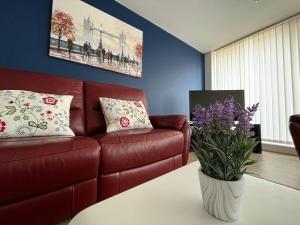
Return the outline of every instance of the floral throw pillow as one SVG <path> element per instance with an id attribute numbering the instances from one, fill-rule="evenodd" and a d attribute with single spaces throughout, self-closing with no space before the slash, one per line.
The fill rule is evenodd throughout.
<path id="1" fill-rule="evenodd" d="M 148 114 L 142 102 L 143 101 L 130 101 L 100 97 L 99 99 L 105 119 L 107 127 L 107 132 L 112 132 L 116 131 L 129 129 L 148 128 L 153 128 L 148 116 Z"/>
<path id="2" fill-rule="evenodd" d="M 15 90 L 0 90 L 0 138 L 13 137 L 43 136 L 52 136 L 56 135 L 73 136 L 75 135 L 69 126 L 69 117 L 70 107 L 73 96 L 65 95 L 59 95 L 38 93 L 29 91 Z"/>

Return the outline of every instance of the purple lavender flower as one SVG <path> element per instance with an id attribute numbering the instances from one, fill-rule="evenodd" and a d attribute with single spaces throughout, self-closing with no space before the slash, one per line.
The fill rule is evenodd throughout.
<path id="1" fill-rule="evenodd" d="M 259 102 L 251 107 L 246 107 L 248 108 L 244 109 L 240 107 L 237 108 L 236 113 L 236 117 L 238 122 L 236 126 L 239 129 L 243 130 L 247 132 L 250 131 L 251 128 L 253 128 L 253 124 L 251 123 L 252 119 L 252 118 L 257 110 L 259 105 Z"/>
<path id="2" fill-rule="evenodd" d="M 222 120 L 225 128 L 229 128 L 229 129 L 234 125 L 235 111 L 234 98 L 231 96 L 227 97 L 223 103 L 224 107 L 223 106 L 223 111 L 221 117 Z"/>
<path id="3" fill-rule="evenodd" d="M 200 105 L 195 106 L 192 112 L 194 124 L 196 126 L 199 128 L 210 128 L 216 130 L 222 131 L 231 130 L 234 126 L 240 131 L 249 132 L 253 125 L 251 123 L 253 117 L 258 108 L 258 103 L 252 106 L 245 109 L 240 106 L 235 106 L 233 97 L 230 96 L 225 99 L 223 103 L 217 101 L 205 108 Z M 237 124 L 235 124 L 235 119 L 237 120 Z"/>
<path id="4" fill-rule="evenodd" d="M 195 125 L 200 128 L 200 127 L 207 126 L 209 123 L 210 125 L 211 119 L 212 119 L 210 114 L 205 108 L 200 105 L 196 105 L 192 113 L 194 117 L 193 118 L 194 125 Z"/>

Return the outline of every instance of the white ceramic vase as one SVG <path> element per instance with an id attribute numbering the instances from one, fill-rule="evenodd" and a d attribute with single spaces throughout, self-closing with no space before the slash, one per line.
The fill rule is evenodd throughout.
<path id="1" fill-rule="evenodd" d="M 244 177 L 237 181 L 226 181 L 215 179 L 206 175 L 202 172 L 200 167 L 198 171 L 203 202 L 205 209 L 212 215 L 221 220 L 226 221 L 233 221 L 238 220 L 242 198 L 245 182 Z"/>

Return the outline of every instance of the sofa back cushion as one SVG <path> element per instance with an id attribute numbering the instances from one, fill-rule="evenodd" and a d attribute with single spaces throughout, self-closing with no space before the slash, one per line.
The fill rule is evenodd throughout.
<path id="1" fill-rule="evenodd" d="M 85 93 L 86 115 L 86 135 L 93 135 L 106 132 L 106 124 L 104 116 L 99 101 L 99 97 L 104 97 L 118 99 L 134 101 L 142 101 L 147 111 L 148 111 L 148 107 L 146 98 L 144 94 L 143 90 L 116 85 L 110 84 L 99 83 L 91 82 L 85 82 Z"/>
<path id="2" fill-rule="evenodd" d="M 24 90 L 45 93 L 63 95 L 72 95 L 73 97 L 70 110 L 70 126 L 73 131 L 76 135 L 84 135 L 85 132 L 84 127 L 84 114 L 83 81 L 75 79 L 53 76 L 40 73 L 20 71 L 15 70 L 11 69 L 6 69 L 0 68 L 0 90 Z"/>
<path id="3" fill-rule="evenodd" d="M 99 97 L 100 104 L 106 123 L 106 133 L 112 132 L 131 129 L 144 129 L 146 128 L 151 129 L 153 128 L 151 123 L 147 112 L 142 101 L 132 101 L 124 100 L 109 98 Z"/>
<path id="4" fill-rule="evenodd" d="M 20 90 L 0 90 L 0 138 L 14 137 L 47 136 L 74 136 L 73 132 L 70 128 L 70 108 L 73 96 L 69 95 L 60 95 Z"/>

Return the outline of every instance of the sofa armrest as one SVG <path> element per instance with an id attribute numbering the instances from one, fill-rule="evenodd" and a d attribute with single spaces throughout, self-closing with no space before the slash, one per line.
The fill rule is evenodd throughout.
<path id="1" fill-rule="evenodd" d="M 183 115 L 168 115 L 164 116 L 151 116 L 149 117 L 152 124 L 154 128 L 169 129 L 181 130 L 187 120 L 187 117 Z"/>
<path id="2" fill-rule="evenodd" d="M 169 115 L 167 116 L 150 116 L 150 120 L 154 128 L 167 129 L 172 129 L 177 130 L 183 133 L 184 141 L 184 143 L 182 155 L 182 164 L 185 165 L 187 164 L 190 149 L 191 137 L 191 129 L 186 116 L 180 115 Z"/>
<path id="3" fill-rule="evenodd" d="M 298 114 L 299 115 L 294 115 L 290 116 L 289 122 L 290 121 L 291 122 L 300 123 L 300 115 Z"/>
<path id="4" fill-rule="evenodd" d="M 289 121 L 289 128 L 295 147 L 295 148 L 298 154 L 298 155 L 300 159 L 300 115 L 291 115 Z"/>
<path id="5" fill-rule="evenodd" d="M 191 132 L 192 134 L 191 128 L 188 121 L 186 120 L 181 129 L 182 134 L 183 132 L 184 140 L 184 147 L 182 155 L 182 159 L 183 165 L 186 165 L 188 160 L 190 150 L 191 140 Z"/>

